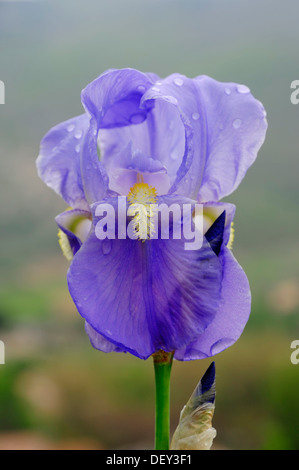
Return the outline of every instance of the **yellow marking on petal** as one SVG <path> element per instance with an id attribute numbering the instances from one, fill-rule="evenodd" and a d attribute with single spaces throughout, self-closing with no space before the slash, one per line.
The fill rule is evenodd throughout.
<path id="1" fill-rule="evenodd" d="M 147 205 L 156 203 L 157 193 L 156 195 L 156 190 L 154 187 L 150 186 L 146 183 L 142 182 L 137 182 L 130 190 L 129 194 L 127 196 L 131 204 L 135 203 L 140 204 L 147 206 Z"/>
<path id="2" fill-rule="evenodd" d="M 81 223 L 87 220 L 91 220 L 91 216 L 90 218 L 83 216 L 76 216 L 69 226 L 68 229 L 75 234 L 76 234 L 78 227 Z"/>
<path id="3" fill-rule="evenodd" d="M 233 247 L 233 244 L 235 236 L 234 222 L 231 223 L 230 231 L 230 235 L 229 240 L 227 246 L 231 251 Z"/>
<path id="4" fill-rule="evenodd" d="M 71 261 L 73 257 L 73 253 L 67 236 L 60 228 L 58 231 L 58 241 L 63 254 L 69 262 L 70 261 Z"/>
<path id="5" fill-rule="evenodd" d="M 142 175 L 138 174 L 137 177 L 137 183 L 131 188 L 127 197 L 130 203 L 130 206 L 128 210 L 128 215 L 134 216 L 133 221 L 133 228 L 137 239 L 144 241 L 149 238 L 151 233 L 154 233 L 154 227 L 151 219 L 154 214 L 151 204 L 156 204 L 157 196 L 156 189 L 146 183 L 144 183 Z"/>

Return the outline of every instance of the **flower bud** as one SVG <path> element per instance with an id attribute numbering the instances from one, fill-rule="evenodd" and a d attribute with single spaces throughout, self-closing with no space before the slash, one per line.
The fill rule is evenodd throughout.
<path id="1" fill-rule="evenodd" d="M 215 365 L 214 361 L 209 367 L 181 412 L 179 423 L 174 433 L 170 447 L 171 450 L 210 450 L 214 439 L 216 435 L 216 431 L 212 426 L 212 419 L 215 407 Z"/>

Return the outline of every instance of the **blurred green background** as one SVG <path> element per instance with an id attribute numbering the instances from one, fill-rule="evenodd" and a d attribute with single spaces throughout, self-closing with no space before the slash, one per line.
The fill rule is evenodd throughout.
<path id="1" fill-rule="evenodd" d="M 133 449 L 153 447 L 154 419 L 154 378 L 151 360 L 143 361 L 129 355 L 105 354 L 93 350 L 84 331 L 84 323 L 71 302 L 66 285 L 67 262 L 60 253 L 54 217 L 65 209 L 64 203 L 37 178 L 35 163 L 41 138 L 55 124 L 81 113 L 80 90 L 107 68 L 133 67 L 165 76 L 175 71 L 191 76 L 205 74 L 221 81 L 232 81 L 246 84 L 264 105 L 268 113 L 269 128 L 266 141 L 257 160 L 236 192 L 227 199 L 237 205 L 234 253 L 249 277 L 253 297 L 252 314 L 243 334 L 235 345 L 215 357 L 217 376 L 217 395 L 214 425 L 218 432 L 214 449 L 299 449 L 299 366 L 290 362 L 290 343 L 299 337 L 299 232 L 298 199 L 299 107 L 290 103 L 290 82 L 299 78 L 298 25 L 299 5 L 297 0 L 103 0 L 61 0 L 11 1 L 0 1 L 0 79 L 5 83 L 6 103 L 0 106 L 1 193 L 0 218 L 1 237 L 0 336 L 6 347 L 6 365 L 0 365 L 0 449 Z M 173 364 L 171 428 L 175 429 L 180 411 L 211 360 Z"/>

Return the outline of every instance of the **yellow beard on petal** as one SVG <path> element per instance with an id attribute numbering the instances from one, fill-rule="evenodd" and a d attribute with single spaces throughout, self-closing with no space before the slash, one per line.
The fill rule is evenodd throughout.
<path id="1" fill-rule="evenodd" d="M 157 198 L 156 189 L 146 183 L 144 183 L 142 175 L 138 175 L 136 184 L 131 188 L 127 197 L 130 203 L 127 214 L 133 216 L 132 226 L 137 239 L 144 241 L 150 237 L 150 234 L 154 232 L 154 227 L 151 219 L 154 215 L 152 205 L 156 204 Z"/>
<path id="2" fill-rule="evenodd" d="M 63 254 L 69 262 L 70 261 L 71 261 L 73 257 L 73 253 L 67 236 L 60 228 L 58 231 L 58 241 Z"/>
<path id="3" fill-rule="evenodd" d="M 146 183 L 142 182 L 138 183 L 138 181 L 131 189 L 130 187 L 130 191 L 127 197 L 131 204 L 135 203 L 140 204 L 142 204 L 146 206 L 150 204 L 155 204 L 157 196 L 155 187 L 150 186 Z"/>
<path id="4" fill-rule="evenodd" d="M 235 236 L 234 222 L 231 223 L 230 231 L 230 235 L 229 240 L 227 244 L 227 246 L 231 251 L 233 247 L 233 244 Z"/>

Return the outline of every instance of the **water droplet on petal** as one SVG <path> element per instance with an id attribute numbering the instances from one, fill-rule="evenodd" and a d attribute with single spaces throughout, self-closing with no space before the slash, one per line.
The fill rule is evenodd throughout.
<path id="1" fill-rule="evenodd" d="M 174 79 L 174 83 L 176 86 L 180 86 L 179 87 L 183 85 L 184 82 L 183 81 L 181 78 L 176 78 Z"/>
<path id="2" fill-rule="evenodd" d="M 170 158 L 173 160 L 176 160 L 178 157 L 178 155 L 176 151 L 172 151 L 170 154 Z"/>
<path id="3" fill-rule="evenodd" d="M 152 91 L 160 92 L 160 90 L 157 86 L 154 86 L 150 89 L 152 89 Z"/>
<path id="4" fill-rule="evenodd" d="M 245 85 L 238 85 L 237 87 L 237 91 L 241 94 L 246 94 L 250 93 L 250 89 Z"/>
<path id="5" fill-rule="evenodd" d="M 233 125 L 234 129 L 239 129 L 241 127 L 242 123 L 241 119 L 236 119 L 233 121 Z"/>
<path id="6" fill-rule="evenodd" d="M 146 89 L 144 85 L 140 85 L 137 87 L 138 91 L 139 91 L 143 93 L 145 90 Z"/>
<path id="7" fill-rule="evenodd" d="M 192 119 L 194 120 L 198 120 L 200 117 L 201 116 L 197 113 L 193 113 L 192 115 Z"/>
<path id="8" fill-rule="evenodd" d="M 82 132 L 83 131 L 80 130 L 76 131 L 75 136 L 76 139 L 80 139 L 82 136 Z"/>
<path id="9" fill-rule="evenodd" d="M 141 113 L 135 113 L 137 114 L 133 114 L 130 118 L 130 122 L 133 124 L 138 124 L 143 122 L 145 118 L 145 115 Z"/>
<path id="10" fill-rule="evenodd" d="M 225 90 L 224 90 L 227 95 L 230 95 L 231 93 L 231 89 L 229 88 L 225 88 Z"/>
<path id="11" fill-rule="evenodd" d="M 78 145 L 75 147 L 75 150 L 78 154 L 80 151 L 80 145 Z"/>
<path id="12" fill-rule="evenodd" d="M 72 132 L 75 128 L 75 125 L 73 124 L 71 124 L 67 126 L 67 130 L 68 132 Z"/>
<path id="13" fill-rule="evenodd" d="M 171 96 L 164 96 L 164 100 L 172 104 L 176 105 L 178 104 L 178 100 L 175 97 Z"/>
<path id="14" fill-rule="evenodd" d="M 112 245 L 111 240 L 106 238 L 106 239 L 103 240 L 102 245 L 102 251 L 104 255 L 108 255 L 111 251 Z"/>

